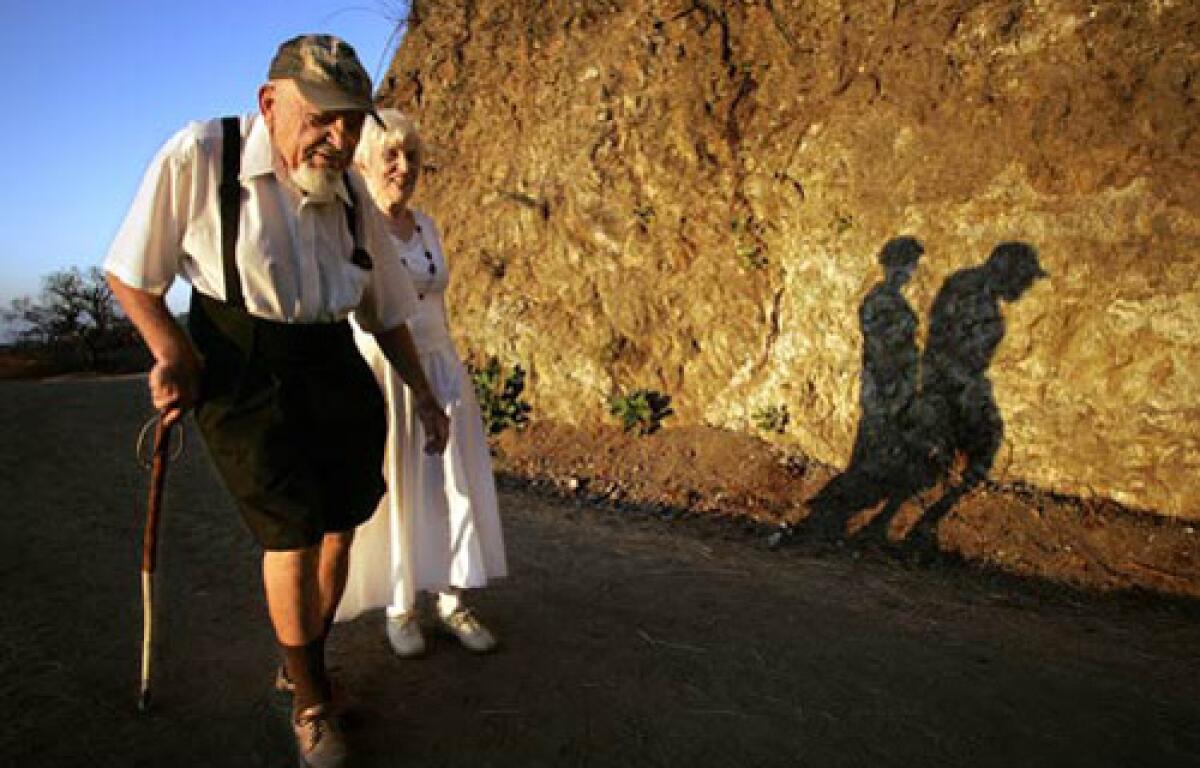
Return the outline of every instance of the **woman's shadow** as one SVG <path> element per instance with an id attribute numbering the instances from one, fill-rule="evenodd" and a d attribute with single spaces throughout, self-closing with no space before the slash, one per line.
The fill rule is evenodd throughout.
<path id="1" fill-rule="evenodd" d="M 917 342 L 918 316 L 901 292 L 914 274 L 925 248 L 916 238 L 904 236 L 888 241 L 877 256 L 885 277 L 869 290 L 858 310 L 859 324 L 863 339 L 859 394 L 860 418 L 850 460 L 844 471 L 835 477 L 810 502 L 810 524 L 823 534 L 841 537 L 850 518 L 865 510 L 883 511 L 896 496 L 913 462 L 911 438 L 919 417 L 920 355 Z"/>
<path id="2" fill-rule="evenodd" d="M 878 257 L 887 275 L 864 298 L 859 313 L 864 340 L 860 395 L 861 417 L 849 465 L 808 502 L 816 530 L 890 541 L 909 539 L 915 545 L 931 543 L 939 522 L 963 497 L 987 478 L 1003 439 L 1004 425 L 987 371 L 1006 330 L 999 302 L 1019 300 L 1037 278 L 1046 276 L 1033 247 L 1021 242 L 1001 242 L 982 265 L 961 270 L 946 279 L 934 300 L 924 354 L 917 354 L 916 316 L 900 293 L 924 249 L 911 237 L 891 239 Z M 896 520 L 901 509 L 908 508 L 903 520 Z"/>

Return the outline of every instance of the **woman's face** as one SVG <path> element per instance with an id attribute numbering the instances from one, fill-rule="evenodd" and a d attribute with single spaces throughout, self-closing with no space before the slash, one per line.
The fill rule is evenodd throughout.
<path id="1" fill-rule="evenodd" d="M 386 210 L 396 205 L 406 206 L 415 189 L 419 174 L 419 151 L 415 137 L 411 135 L 405 137 L 390 136 L 384 142 L 378 155 L 372 172 L 374 190 L 377 201 Z"/>

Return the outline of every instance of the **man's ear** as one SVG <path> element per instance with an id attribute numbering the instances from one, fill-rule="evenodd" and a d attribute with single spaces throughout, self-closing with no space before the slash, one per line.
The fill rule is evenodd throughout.
<path id="1" fill-rule="evenodd" d="M 274 109 L 277 102 L 277 95 L 274 83 L 268 82 L 261 86 L 258 92 L 258 101 L 260 114 L 262 115 L 268 127 L 272 126 L 274 118 Z"/>

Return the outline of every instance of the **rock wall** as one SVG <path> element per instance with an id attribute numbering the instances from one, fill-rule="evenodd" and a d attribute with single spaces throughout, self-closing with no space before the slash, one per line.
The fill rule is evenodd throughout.
<path id="1" fill-rule="evenodd" d="M 676 413 L 668 424 L 700 424 L 758 434 L 837 466 L 893 463 L 959 454 L 996 480 L 1109 498 L 1174 516 L 1200 518 L 1200 76 L 1200 8 L 1186 1 L 840 0 L 542 0 L 418 1 L 380 98 L 417 116 L 429 151 L 417 203 L 440 221 L 451 258 L 453 326 L 463 350 L 525 365 L 534 416 L 584 426 L 607 420 L 607 397 L 639 386 L 668 393 Z M 770 406 L 788 409 L 784 433 L 762 431 L 755 414 Z"/>

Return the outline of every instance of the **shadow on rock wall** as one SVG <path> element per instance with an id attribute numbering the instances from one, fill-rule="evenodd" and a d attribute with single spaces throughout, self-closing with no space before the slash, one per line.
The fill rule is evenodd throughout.
<path id="1" fill-rule="evenodd" d="M 1017 241 L 998 244 L 984 264 L 958 271 L 947 278 L 933 302 L 927 343 L 922 355 L 917 344 L 918 316 L 901 293 L 925 251 L 920 241 L 908 236 L 891 239 L 878 254 L 886 276 L 867 293 L 859 309 L 864 354 L 860 379 L 860 421 L 849 464 L 810 501 L 809 527 L 821 534 L 928 543 L 939 522 L 964 495 L 987 478 L 1003 440 L 1004 425 L 987 372 L 1006 330 L 999 302 L 1019 300 L 1037 278 L 1045 276 L 1034 247 Z"/>

